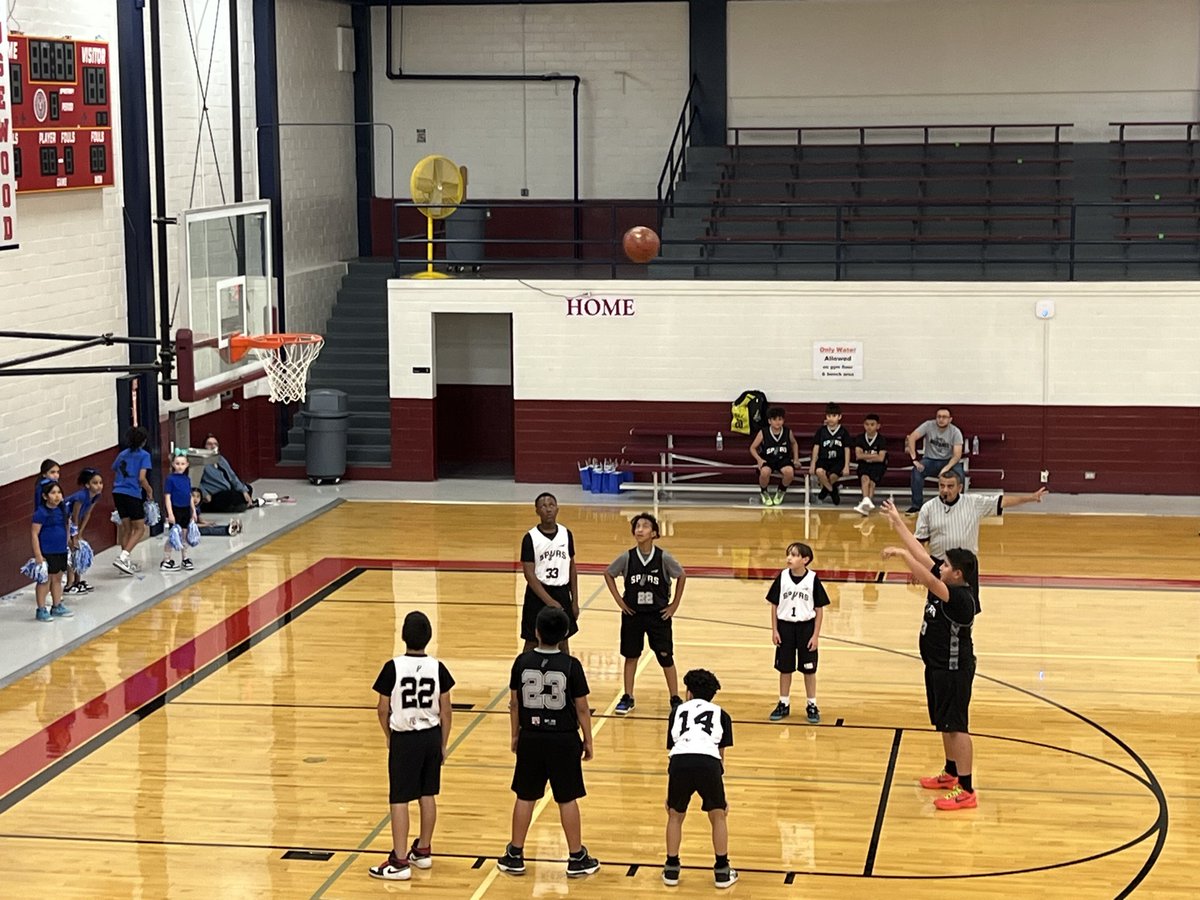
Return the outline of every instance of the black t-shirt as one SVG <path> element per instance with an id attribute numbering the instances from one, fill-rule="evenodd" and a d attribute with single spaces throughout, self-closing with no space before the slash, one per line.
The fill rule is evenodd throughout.
<path id="1" fill-rule="evenodd" d="M 777 438 L 773 433 L 769 425 L 762 430 L 762 441 L 758 449 L 761 457 L 768 463 L 778 461 L 791 463 L 791 432 L 785 425 Z"/>
<path id="2" fill-rule="evenodd" d="M 887 443 L 886 439 L 882 434 L 877 432 L 874 438 L 874 444 L 868 443 L 868 436 L 864 433 L 856 437 L 854 441 L 854 447 L 861 449 L 866 453 L 871 453 L 884 452 L 885 456 L 883 460 L 878 462 L 872 462 L 859 460 L 860 465 L 863 464 L 871 465 L 887 462 L 886 452 L 887 448 Z"/>
<path id="3" fill-rule="evenodd" d="M 818 449 L 816 462 L 818 467 L 825 468 L 835 468 L 839 472 L 844 468 L 846 461 L 846 449 L 852 445 L 852 439 L 850 433 L 844 426 L 839 426 L 835 431 L 830 432 L 827 426 L 822 425 L 814 434 L 813 443 Z"/>
<path id="4" fill-rule="evenodd" d="M 519 655 L 514 662 L 510 676 L 510 689 L 517 692 L 521 729 L 539 732 L 573 732 L 580 728 L 574 701 L 589 694 L 589 688 L 580 660 L 559 651 L 546 651 L 535 649 Z"/>
<path id="5" fill-rule="evenodd" d="M 927 598 L 919 642 L 920 654 L 927 667 L 953 671 L 969 671 L 974 668 L 975 658 L 973 650 L 972 629 L 976 606 L 975 591 L 968 586 L 949 586 L 949 599 L 942 601 L 931 596 Z M 933 569 L 935 576 L 940 572 L 940 563 L 935 563 Z"/>

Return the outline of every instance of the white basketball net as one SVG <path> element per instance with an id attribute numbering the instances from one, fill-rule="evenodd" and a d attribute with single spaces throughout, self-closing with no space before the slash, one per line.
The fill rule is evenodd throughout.
<path id="1" fill-rule="evenodd" d="M 270 401 L 286 403 L 305 400 L 307 375 L 310 367 L 321 351 L 323 340 L 290 343 L 280 348 L 267 348 L 251 347 L 250 350 L 264 365 L 270 390 Z"/>

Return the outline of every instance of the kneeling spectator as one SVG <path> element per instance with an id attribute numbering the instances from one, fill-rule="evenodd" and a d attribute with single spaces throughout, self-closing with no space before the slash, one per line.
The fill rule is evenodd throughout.
<path id="1" fill-rule="evenodd" d="M 219 451 L 219 443 L 215 435 L 209 434 L 205 441 L 205 449 L 218 452 L 216 459 L 205 466 L 200 483 L 202 498 L 201 510 L 208 512 L 243 512 L 250 506 L 260 504 L 254 499 L 252 486 L 242 481 L 237 475 L 228 461 Z"/>

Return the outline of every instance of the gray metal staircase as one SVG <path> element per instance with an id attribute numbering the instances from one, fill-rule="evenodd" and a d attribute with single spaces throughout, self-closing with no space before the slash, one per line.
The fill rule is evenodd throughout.
<path id="1" fill-rule="evenodd" d="M 350 262 L 324 333 L 325 344 L 309 375 L 308 389 L 331 388 L 347 392 L 350 412 L 346 462 L 352 466 L 388 466 L 391 460 L 390 443 L 389 353 L 387 321 L 387 281 L 393 275 L 390 261 L 361 260 Z M 305 453 L 303 418 L 298 416 L 288 435 L 281 457 L 281 464 L 303 464 Z"/>

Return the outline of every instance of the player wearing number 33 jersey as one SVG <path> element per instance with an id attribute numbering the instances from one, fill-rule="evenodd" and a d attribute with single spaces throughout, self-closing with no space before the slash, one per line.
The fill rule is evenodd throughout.
<path id="1" fill-rule="evenodd" d="M 526 586 L 523 605 L 520 635 L 525 642 L 524 650 L 529 651 L 536 647 L 535 621 L 539 612 L 546 607 L 560 606 L 569 618 L 568 638 L 579 630 L 576 622 L 579 612 L 577 574 L 574 561 L 575 551 L 573 537 L 570 531 L 557 523 L 558 505 L 553 493 L 543 492 L 535 499 L 535 507 L 540 521 L 523 536 L 520 555 Z M 569 646 L 564 642 L 560 648 L 569 653 Z"/>

